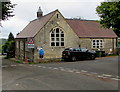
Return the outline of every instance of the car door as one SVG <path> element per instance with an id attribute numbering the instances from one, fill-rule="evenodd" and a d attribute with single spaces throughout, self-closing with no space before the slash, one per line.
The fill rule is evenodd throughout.
<path id="1" fill-rule="evenodd" d="M 83 48 L 81 48 L 81 58 L 86 59 L 88 56 L 87 49 Z"/>
<path id="2" fill-rule="evenodd" d="M 78 59 L 81 58 L 81 53 L 79 48 L 76 48 L 76 56 Z"/>
<path id="3" fill-rule="evenodd" d="M 79 59 L 83 57 L 83 55 L 81 49 L 79 49 L 81 48 L 77 49 L 78 54 L 77 52 L 78 56 Z"/>

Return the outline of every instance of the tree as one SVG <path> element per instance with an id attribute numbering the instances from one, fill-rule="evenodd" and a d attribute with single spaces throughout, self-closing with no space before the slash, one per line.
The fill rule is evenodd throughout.
<path id="1" fill-rule="evenodd" d="M 116 2 L 102 2 L 101 5 L 96 8 L 96 10 L 100 18 L 100 23 L 103 27 L 108 28 L 112 28 L 115 33 L 119 36 L 120 36 L 120 1 Z"/>
<path id="2" fill-rule="evenodd" d="M 8 41 L 14 41 L 15 40 L 13 35 L 10 31 L 10 33 L 8 37 Z"/>
<path id="3" fill-rule="evenodd" d="M 7 53 L 7 58 L 10 58 L 15 57 L 15 40 L 13 35 L 10 31 L 10 33 L 8 37 L 8 41 L 5 43 L 6 44 L 2 46 L 2 53 Z"/>
<path id="4" fill-rule="evenodd" d="M 1 17 L 0 18 L 1 20 L 8 20 L 8 17 L 13 17 L 15 15 L 13 14 L 14 8 L 15 7 L 15 4 L 13 4 L 10 1 L 4 2 L 0 0 L 0 9 L 2 9 L 0 10 L 0 15 Z M 2 15 L 2 16 L 1 15 Z"/>

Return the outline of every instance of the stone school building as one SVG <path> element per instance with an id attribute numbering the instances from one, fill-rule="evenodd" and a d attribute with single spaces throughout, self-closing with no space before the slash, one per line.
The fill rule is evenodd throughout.
<path id="1" fill-rule="evenodd" d="M 66 48 L 71 48 L 69 47 L 78 48 L 78 47 L 85 48 L 94 50 L 98 50 L 98 49 L 107 51 L 105 52 L 108 53 L 114 53 L 116 49 L 116 43 L 117 35 L 112 31 L 114 30 L 110 29 L 101 28 L 101 25 L 96 21 L 87 20 L 69 19 L 64 18 L 64 16 L 57 10 L 54 11 L 48 14 L 43 16 L 43 13 L 40 8 L 39 8 L 37 12 L 37 18 L 29 23 L 16 37 L 16 47 L 15 56 L 17 59 L 24 60 L 27 58 L 31 59 L 33 61 L 37 62 L 37 61 L 39 58 L 39 52 L 38 48 L 42 48 L 41 47 L 45 50 L 45 53 L 44 58 L 61 58 L 62 54 L 62 51 Z M 28 43 L 29 39 L 32 39 L 33 45 L 34 48 L 30 48 L 28 47 Z"/>

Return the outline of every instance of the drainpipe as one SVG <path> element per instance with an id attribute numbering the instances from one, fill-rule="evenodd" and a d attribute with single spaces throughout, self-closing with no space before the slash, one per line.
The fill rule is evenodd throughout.
<path id="1" fill-rule="evenodd" d="M 26 50 L 25 49 L 25 44 L 26 39 L 25 38 L 23 42 L 25 42 L 23 43 L 24 47 L 23 45 L 24 57 L 24 61 L 26 59 L 25 56 L 26 58 L 25 53 Z"/>

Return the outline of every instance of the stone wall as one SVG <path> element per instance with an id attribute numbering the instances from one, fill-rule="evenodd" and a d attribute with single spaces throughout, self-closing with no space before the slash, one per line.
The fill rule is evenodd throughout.
<path id="1" fill-rule="evenodd" d="M 112 39 L 108 38 L 110 39 L 105 39 L 105 50 L 106 52 L 111 54 L 112 52 L 112 54 L 115 53 L 116 53 L 116 39 L 110 38 Z M 110 49 L 111 49 L 111 50 L 110 51 Z"/>
<path id="2" fill-rule="evenodd" d="M 98 50 L 100 48 L 92 48 L 92 40 L 94 39 L 101 40 L 102 39 L 103 41 L 103 48 L 101 48 L 101 50 L 105 50 L 106 53 L 116 53 L 116 39 L 114 38 L 115 39 L 112 38 L 80 38 L 80 47 L 82 48 L 86 48 L 94 50 Z M 111 50 L 110 51 L 110 49 L 111 49 Z"/>
<path id="3" fill-rule="evenodd" d="M 44 58 L 61 58 L 62 54 L 62 52 L 65 48 L 74 47 L 79 47 L 79 39 L 77 35 L 75 34 L 71 28 L 67 23 L 63 17 L 59 12 L 56 12 L 56 13 L 48 22 L 40 31 L 35 37 L 35 40 L 36 48 L 34 52 L 34 58 L 35 60 L 39 59 L 39 53 L 37 49 L 37 47 L 44 47 L 42 48 L 46 51 L 45 52 Z M 56 28 L 54 27 L 58 27 L 62 29 L 64 33 L 65 37 L 65 45 L 62 47 L 52 47 L 50 44 L 50 33 L 53 28 Z M 57 13 L 59 17 L 58 19 L 57 17 Z"/>
<path id="4" fill-rule="evenodd" d="M 26 58 L 31 59 L 29 60 L 33 61 L 34 55 L 34 50 L 33 49 L 29 49 L 27 46 L 27 39 L 16 39 L 16 44 L 15 57 L 16 58 L 23 61 L 26 61 Z"/>
<path id="5" fill-rule="evenodd" d="M 24 58 L 24 39 L 16 39 L 16 44 L 15 57 L 18 59 L 23 60 Z"/>
<path id="6" fill-rule="evenodd" d="M 20 50 L 19 45 L 20 43 L 18 39 L 15 39 L 15 47 L 16 45 L 15 50 L 15 58 L 19 59 L 19 52 L 20 54 L 19 48 Z"/>

